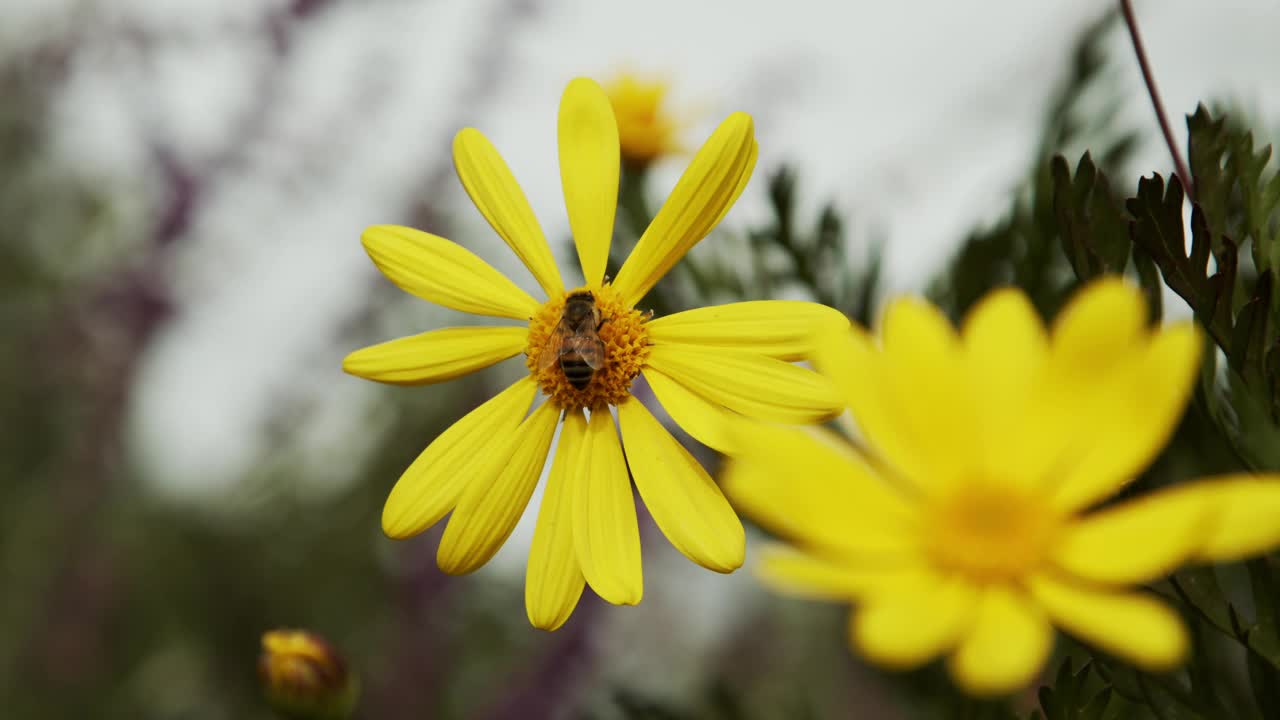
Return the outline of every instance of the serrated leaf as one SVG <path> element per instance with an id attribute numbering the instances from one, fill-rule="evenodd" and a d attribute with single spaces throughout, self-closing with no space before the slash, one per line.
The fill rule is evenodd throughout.
<path id="1" fill-rule="evenodd" d="M 1248 384 L 1242 376 L 1232 368 L 1228 368 L 1225 377 L 1225 406 L 1216 419 L 1237 453 L 1253 468 L 1280 468 L 1280 427 L 1275 423 L 1270 399 Z"/>
<path id="2" fill-rule="evenodd" d="M 1270 145 L 1255 149 L 1252 132 L 1242 125 L 1230 123 L 1225 115 L 1215 117 L 1202 105 L 1187 119 L 1192 173 L 1195 179 L 1197 200 L 1204 207 L 1215 242 L 1231 239 L 1239 247 L 1251 242 L 1254 264 L 1261 276 L 1280 271 L 1280 173 L 1267 171 L 1272 152 Z"/>
<path id="3" fill-rule="evenodd" d="M 1140 179 L 1137 195 L 1126 202 L 1126 207 L 1133 219 L 1129 227 L 1132 241 L 1145 252 L 1160 269 L 1166 284 L 1187 301 L 1211 336 L 1220 347 L 1228 349 L 1231 336 L 1231 301 L 1236 275 L 1236 258 L 1233 245 L 1228 242 L 1219 244 L 1221 249 L 1216 256 L 1218 269 L 1212 276 L 1208 276 L 1208 262 L 1213 246 L 1213 237 L 1204 215 L 1196 204 L 1192 209 L 1192 240 L 1190 253 L 1186 251 L 1182 211 L 1184 195 L 1181 185 L 1176 176 L 1170 178 L 1167 189 L 1159 173 Z"/>
<path id="4" fill-rule="evenodd" d="M 1270 663 L 1275 670 L 1280 670 L 1280 588 L 1268 559 L 1260 558 L 1247 562 L 1251 591 L 1257 616 L 1254 629 L 1249 634 L 1248 641 L 1249 647 Z"/>
<path id="5" fill-rule="evenodd" d="M 1202 103 L 1192 115 L 1187 116 L 1187 123 L 1189 139 L 1189 163 L 1198 202 L 1208 212 L 1214 223 L 1212 229 L 1215 237 L 1225 236 L 1228 232 L 1225 225 L 1230 184 L 1224 176 L 1224 159 L 1227 149 L 1225 118 L 1214 118 Z"/>
<path id="6" fill-rule="evenodd" d="M 1181 687 L 1173 676 L 1157 676 L 1147 675 L 1127 666 L 1111 662 L 1098 662 L 1098 671 L 1118 694 L 1131 702 L 1151 708 L 1154 715 L 1162 720 L 1218 720 L 1204 715 L 1186 689 Z"/>
<path id="7" fill-rule="evenodd" d="M 1270 326 L 1271 294 L 1271 274 L 1261 275 L 1255 287 L 1255 296 L 1245 303 L 1237 314 L 1228 354 L 1230 366 L 1244 378 L 1245 382 L 1256 388 L 1265 387 L 1267 377 L 1265 363 L 1265 356 L 1271 342 Z"/>
<path id="8" fill-rule="evenodd" d="M 1078 162 L 1074 177 L 1069 173 L 1065 159 L 1058 155 L 1053 159 L 1050 170 L 1053 182 L 1053 209 L 1058 223 L 1063 250 L 1080 280 L 1088 280 L 1104 273 L 1123 273 L 1128 260 L 1130 243 L 1127 231 L 1127 219 L 1115 200 L 1105 175 L 1097 169 L 1090 154 L 1086 152 Z"/>
<path id="9" fill-rule="evenodd" d="M 1102 720 L 1163 720 L 1155 715 L 1151 709 L 1144 705 L 1134 703 L 1118 695 L 1113 695 Z"/>
<path id="10" fill-rule="evenodd" d="M 1217 575 L 1211 566 L 1199 566 L 1181 569 L 1172 580 L 1173 585 L 1183 602 L 1190 605 L 1201 617 L 1221 631 L 1228 634 L 1233 633 L 1229 612 L 1229 606 L 1218 582 Z"/>
<path id="11" fill-rule="evenodd" d="M 1186 670 L 1190 683 L 1190 693 L 1199 708 L 1219 708 L 1223 706 L 1219 697 L 1214 678 L 1219 668 L 1216 664 L 1209 662 L 1202 651 L 1197 650 L 1187 659 Z M 1192 645 L 1198 649 L 1204 647 L 1203 642 L 1205 627 L 1199 624 L 1194 624 L 1189 628 L 1193 638 Z"/>
<path id="12" fill-rule="evenodd" d="M 1080 711 L 1078 716 L 1079 720 L 1103 720 L 1104 715 L 1111 701 L 1113 693 L 1112 688 L 1106 688 L 1094 696 Z"/>
<path id="13" fill-rule="evenodd" d="M 1059 667 L 1052 686 L 1042 686 L 1038 693 L 1038 699 L 1046 720 L 1084 720 L 1091 716 L 1084 714 L 1089 708 L 1094 707 L 1098 700 L 1098 696 L 1107 691 L 1105 687 L 1100 690 L 1090 687 L 1092 661 L 1086 661 L 1078 671 L 1073 672 L 1072 658 L 1067 657 Z M 1100 707 L 1105 709 L 1107 703 L 1103 702 Z"/>
<path id="14" fill-rule="evenodd" d="M 1251 648 L 1247 651 L 1247 671 L 1254 700 L 1264 718 L 1280 718 L 1280 673 L 1274 665 Z"/>
<path id="15" fill-rule="evenodd" d="M 1149 254 L 1139 246 L 1131 243 L 1131 253 L 1133 264 L 1150 311 L 1150 319 L 1153 324 L 1159 324 L 1163 318 L 1163 285 L 1160 280 L 1159 272 Z"/>

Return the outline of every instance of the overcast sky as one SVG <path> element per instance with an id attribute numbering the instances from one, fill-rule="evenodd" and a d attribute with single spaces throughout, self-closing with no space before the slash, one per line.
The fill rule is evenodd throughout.
<path id="1" fill-rule="evenodd" d="M 674 99 L 700 118 L 686 140 L 696 145 L 727 112 L 741 109 L 756 116 L 761 152 L 755 180 L 726 222 L 731 228 L 764 218 L 763 176 L 784 162 L 797 166 L 809 204 L 832 200 L 850 213 L 860 236 L 874 231 L 888 239 L 888 271 L 894 289 L 918 288 L 966 231 L 1004 208 L 1038 134 L 1045 99 L 1064 71 L 1066 56 L 1079 28 L 1098 14 L 1106 2 L 1036 3 L 995 0 L 981 3 L 787 2 L 650 2 L 377 0 L 339 3 L 292 37 L 290 71 L 267 89 L 277 99 L 251 146 L 236 149 L 236 166 L 203 206 L 172 278 L 183 313 L 149 360 L 134 422 L 158 475 L 180 484 L 205 484 L 233 477 L 255 450 L 261 418 L 291 383 L 310 382 L 324 392 L 332 422 L 317 432 L 346 432 L 343 419 L 368 391 L 368 384 L 336 372 L 345 349 L 332 344 L 336 325 L 368 292 L 374 273 L 358 242 L 365 225 L 405 221 L 404 210 L 449 152 L 449 137 L 463 125 L 478 126 L 496 143 L 522 184 L 550 238 L 567 233 L 555 157 L 555 109 L 565 82 L 578 74 L 606 77 L 619 67 L 664 74 L 674 82 Z M 271 51 L 258 28 L 265 4 L 259 0 L 115 0 L 97 3 L 60 0 L 8 0 L 0 6 L 0 41 L 33 43 L 74 9 L 95 19 L 54 125 L 66 161 L 112 184 L 143 209 L 156 190 L 149 151 L 157 137 L 195 167 L 222 152 L 264 90 L 263 60 Z M 1280 117 L 1279 1 L 1139 3 L 1143 31 L 1168 107 L 1179 119 L 1201 99 L 1237 97 L 1271 120 Z M 535 287 L 449 179 L 433 199 L 454 236 L 527 287 Z M 1115 34 L 1121 86 L 1131 95 L 1123 121 L 1149 129 L 1137 167 L 1166 169 L 1168 162 L 1121 34 Z M 407 334 L 458 320 L 423 306 L 386 335 Z M 479 57 L 490 63 L 492 86 L 481 92 L 470 68 Z M 656 183 L 664 193 L 682 168 L 679 159 L 662 168 Z"/>

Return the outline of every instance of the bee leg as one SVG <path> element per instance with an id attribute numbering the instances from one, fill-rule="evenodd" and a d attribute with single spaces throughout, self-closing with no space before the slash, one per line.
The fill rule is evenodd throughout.
<path id="1" fill-rule="evenodd" d="M 608 318 L 602 318 L 595 328 L 597 332 L 608 322 Z"/>

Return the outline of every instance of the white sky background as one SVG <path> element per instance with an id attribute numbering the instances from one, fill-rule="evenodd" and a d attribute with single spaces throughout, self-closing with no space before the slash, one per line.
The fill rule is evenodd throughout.
<path id="1" fill-rule="evenodd" d="M 370 385 L 337 371 L 346 348 L 334 347 L 335 325 L 367 294 L 375 275 L 358 242 L 365 225 L 406 220 L 401 214 L 428 170 L 447 158 L 451 134 L 464 124 L 482 128 L 513 166 L 550 239 L 567 235 L 554 145 L 556 108 L 563 86 L 574 75 L 606 76 L 619 67 L 664 73 L 674 81 L 674 102 L 698 109 L 701 120 L 687 138 L 694 145 L 727 113 L 741 108 L 755 115 L 761 152 L 756 178 L 726 222 L 739 227 L 767 216 L 763 179 L 783 161 L 797 166 L 810 210 L 830 199 L 851 213 L 857 237 L 873 230 L 887 238 L 889 283 L 898 290 L 920 287 L 968 229 L 1003 210 L 1037 138 L 1044 101 L 1063 74 L 1075 35 L 1107 2 L 841 3 L 813 0 L 738 2 L 542 0 L 505 40 L 495 95 L 466 107 L 466 64 L 492 41 L 503 0 L 344 2 L 309 23 L 292 48 L 297 57 L 259 142 L 239 150 L 237 167 L 204 204 L 172 275 L 182 313 L 147 365 L 134 423 L 154 475 L 168 485 L 192 488 L 224 485 L 256 454 L 262 420 L 282 395 L 312 386 L 326 399 L 315 442 L 318 453 L 349 425 Z M 56 131 L 66 159 L 122 189 L 155 193 L 147 141 L 158 136 L 197 166 L 225 144 L 252 103 L 265 46 L 256 28 L 266 4 L 258 0 L 118 0 L 96 3 L 65 0 L 6 0 L 0 7 L 0 41 L 33 42 L 74 8 L 94 15 L 97 28 L 139 28 L 156 40 L 148 60 L 129 44 L 90 39 L 59 110 Z M 1239 97 L 1270 121 L 1280 116 L 1279 2 L 1140 2 L 1138 14 L 1160 85 L 1180 136 L 1185 134 L 1181 118 L 1200 99 Z M 537 287 L 450 181 L 445 199 L 453 235 L 531 290 Z M 1121 33 L 1112 56 L 1127 68 L 1125 121 L 1150 131 L 1135 167 L 1165 170 L 1169 164 Z M 387 338 L 459 321 L 457 316 L 421 305 L 386 329 Z M 665 194 L 682 167 L 679 160 L 662 169 L 655 190 Z M 557 248 L 569 277 L 577 271 Z"/>

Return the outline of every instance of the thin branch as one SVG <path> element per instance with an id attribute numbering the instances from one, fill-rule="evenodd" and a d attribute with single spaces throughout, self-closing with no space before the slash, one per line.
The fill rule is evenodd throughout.
<path id="1" fill-rule="evenodd" d="M 1159 94 L 1138 29 L 1131 0 L 1120 0 L 1120 5 L 1139 65 L 1163 135 L 1175 166 L 1175 170 L 1187 193 L 1188 198 L 1194 199 L 1195 195 L 1191 176 L 1174 139 L 1169 121 Z"/>

